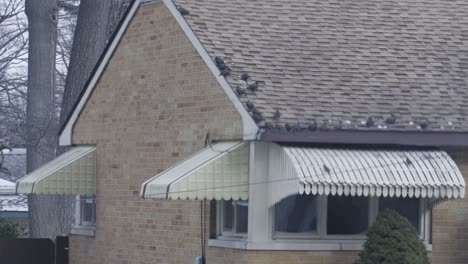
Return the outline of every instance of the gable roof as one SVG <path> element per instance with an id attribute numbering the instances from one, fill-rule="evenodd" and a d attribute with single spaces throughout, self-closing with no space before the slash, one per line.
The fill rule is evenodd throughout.
<path id="1" fill-rule="evenodd" d="M 245 105 L 248 100 L 254 104 L 267 123 L 279 123 L 279 129 L 270 126 L 269 130 L 303 130 L 316 122 L 319 130 L 468 132 L 468 17 L 468 4 L 463 1 L 402 0 L 398 1 L 378 0 L 350 1 L 322 0 L 240 0 L 236 1 L 220 0 L 173 0 L 175 4 L 191 12 L 184 17 L 212 58 L 216 56 L 222 57 L 233 70 L 227 79 L 232 88 L 239 87 L 246 88 L 246 84 L 240 80 L 240 74 L 248 73 L 252 81 L 261 81 L 258 92 L 239 97 Z M 277 109 L 281 115 L 278 122 L 273 118 Z M 385 121 L 392 115 L 396 116 L 395 123 Z M 371 116 L 374 124 L 366 123 Z"/>
<path id="2" fill-rule="evenodd" d="M 468 145 L 468 92 L 467 87 L 468 77 L 468 39 L 466 32 L 468 21 L 464 16 L 468 11 L 468 6 L 461 1 L 448 2 L 423 0 L 417 1 L 404 0 L 398 1 L 370 0 L 347 2 L 328 0 L 300 0 L 292 2 L 281 0 L 241 0 L 237 1 L 217 0 L 163 0 L 233 103 L 241 115 L 244 123 L 244 139 L 258 139 L 270 141 L 296 142 L 432 145 Z M 71 145 L 73 127 L 141 1 L 134 0 L 88 81 L 86 87 L 60 131 L 60 145 Z M 227 78 L 221 77 L 214 61 L 215 56 L 222 57 L 232 70 Z M 236 87 L 245 88 L 254 81 L 260 81 L 259 91 L 236 96 Z M 256 125 L 248 114 L 248 102 L 252 103 L 261 115 Z M 248 85 L 239 78 L 244 72 L 251 76 Z M 176 7 L 187 9 L 191 14 L 182 16 Z M 280 116 L 279 120 L 274 118 L 278 109 Z M 395 122 L 387 121 L 394 116 Z"/>

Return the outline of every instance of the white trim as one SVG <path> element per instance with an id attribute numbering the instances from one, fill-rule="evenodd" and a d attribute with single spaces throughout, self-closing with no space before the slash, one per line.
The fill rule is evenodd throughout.
<path id="1" fill-rule="evenodd" d="M 73 128 L 79 116 L 85 105 L 92 93 L 96 85 L 104 71 L 116 48 L 134 15 L 140 4 L 140 0 L 136 0 L 131 9 L 125 18 L 123 23 L 105 54 L 103 59 L 98 66 L 97 70 L 94 73 L 90 82 L 85 88 L 83 96 L 79 100 L 77 105 L 71 114 L 59 136 L 59 146 L 67 146 L 72 145 L 72 138 Z"/>
<path id="2" fill-rule="evenodd" d="M 178 10 L 174 3 L 170 0 L 164 0 L 165 4 L 175 18 L 179 25 L 185 33 L 199 54 L 213 74 L 213 75 L 226 93 L 229 98 L 241 116 L 243 123 L 243 140 L 255 140 L 259 129 L 257 125 L 254 121 L 228 83 L 224 77 L 220 75 L 220 71 L 216 66 L 213 60 L 203 46 L 193 31 Z"/>
<path id="3" fill-rule="evenodd" d="M 306 242 L 259 242 L 261 243 L 250 242 L 243 240 L 232 240 L 212 239 L 208 239 L 208 246 L 247 250 L 261 250 L 278 251 L 282 250 L 293 251 L 361 251 L 366 240 L 347 241 L 343 240 L 326 241 L 310 240 Z M 432 252 L 432 245 L 424 243 L 428 252 Z"/>

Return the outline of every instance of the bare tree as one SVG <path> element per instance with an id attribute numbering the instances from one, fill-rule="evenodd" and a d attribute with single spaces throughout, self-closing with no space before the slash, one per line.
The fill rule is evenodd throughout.
<path id="1" fill-rule="evenodd" d="M 29 42 L 28 57 L 28 81 L 26 123 L 27 163 L 27 173 L 31 172 L 55 157 L 55 150 L 57 139 L 55 121 L 55 60 L 57 36 L 58 7 L 56 0 L 26 0 L 25 5 L 25 11 L 28 21 Z M 43 201 L 35 195 L 28 195 L 30 218 L 30 233 L 32 237 L 48 236 L 40 233 L 41 226 L 50 224 L 52 219 L 46 215 L 40 212 L 38 204 Z"/>
<path id="2" fill-rule="evenodd" d="M 0 0 L 0 139 L 9 141 L 11 145 L 20 145 L 22 142 L 20 134 L 20 129 L 25 119 L 26 81 L 26 60 L 28 39 L 26 34 L 27 26 L 23 15 L 24 9 L 24 3 L 20 0 Z"/>

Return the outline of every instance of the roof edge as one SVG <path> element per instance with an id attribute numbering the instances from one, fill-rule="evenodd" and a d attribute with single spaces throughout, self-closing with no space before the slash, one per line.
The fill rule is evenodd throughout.
<path id="1" fill-rule="evenodd" d="M 468 132 L 437 132 L 397 131 L 369 131 L 343 130 L 341 131 L 322 131 L 284 132 L 275 132 L 265 131 L 259 136 L 259 140 L 263 141 L 289 143 L 320 143 L 343 144 L 368 144 L 391 145 L 424 146 L 468 146 Z"/>
<path id="2" fill-rule="evenodd" d="M 59 135 L 59 146 L 67 146 L 72 145 L 72 137 L 73 129 L 78 118 L 91 95 L 92 94 L 97 83 L 107 66 L 112 56 L 134 15 L 140 4 L 140 0 L 132 0 L 118 26 L 104 50 L 89 77 L 77 100 L 74 104 L 64 123 L 60 128 L 58 135 Z"/>
<path id="3" fill-rule="evenodd" d="M 241 116 L 243 124 L 243 140 L 256 140 L 259 128 L 245 108 L 225 78 L 221 75 L 219 70 L 216 66 L 213 60 L 210 56 L 207 51 L 185 19 L 180 13 L 172 0 L 163 0 L 166 6 L 174 17 L 194 47 L 197 51 L 227 95 L 234 106 Z"/>

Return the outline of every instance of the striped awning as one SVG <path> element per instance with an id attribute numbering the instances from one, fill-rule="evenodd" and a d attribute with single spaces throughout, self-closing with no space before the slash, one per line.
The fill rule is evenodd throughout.
<path id="1" fill-rule="evenodd" d="M 27 175 L 18 181 L 16 185 L 17 193 L 28 194 L 52 194 L 95 195 L 96 167 L 96 148 L 88 146 L 80 146 L 72 149 Z"/>
<path id="2" fill-rule="evenodd" d="M 316 148 L 281 146 L 275 144 L 270 148 L 269 183 L 269 200 L 270 206 L 275 204 L 287 196 L 294 194 L 345 195 L 357 196 L 410 197 L 420 197 L 435 200 L 458 198 L 464 198 L 465 184 L 463 176 L 455 163 L 446 152 L 438 150 L 395 150 Z"/>
<path id="3" fill-rule="evenodd" d="M 239 142 L 221 142 L 212 145 L 202 150 L 156 176 L 144 183 L 141 188 L 141 195 L 143 198 L 188 199 L 244 200 L 248 199 L 249 147 L 247 143 Z"/>

